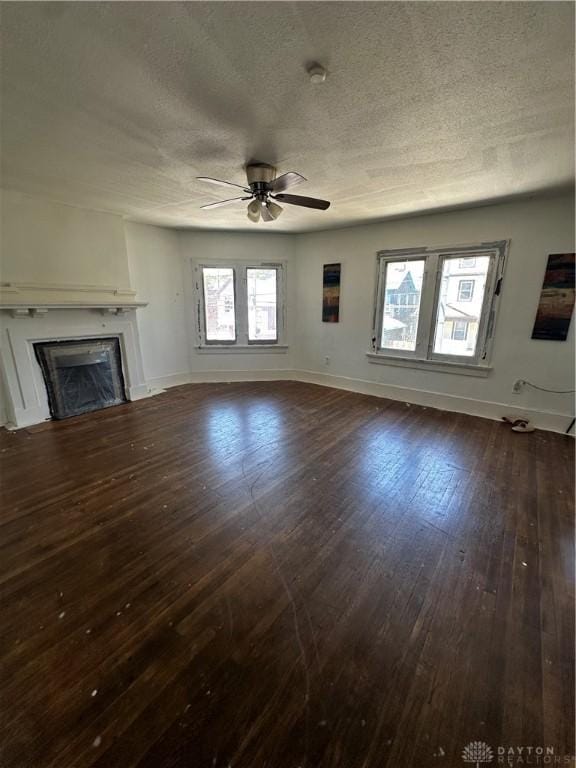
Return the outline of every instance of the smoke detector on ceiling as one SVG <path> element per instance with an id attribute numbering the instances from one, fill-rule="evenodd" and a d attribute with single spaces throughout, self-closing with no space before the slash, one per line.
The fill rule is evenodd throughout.
<path id="1" fill-rule="evenodd" d="M 308 73 L 310 78 L 310 82 L 314 84 L 319 84 L 323 83 L 326 79 L 327 74 L 325 69 L 319 64 L 314 64 L 308 69 Z"/>

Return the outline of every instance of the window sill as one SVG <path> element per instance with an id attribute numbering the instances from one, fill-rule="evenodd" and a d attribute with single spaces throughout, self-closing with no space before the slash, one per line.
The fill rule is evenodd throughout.
<path id="1" fill-rule="evenodd" d="M 380 364 L 419 369 L 442 373 L 449 373 L 469 376 L 484 377 L 489 376 L 493 369 L 492 366 L 461 363 L 454 363 L 445 361 L 427 360 L 417 359 L 406 357 L 387 355 L 381 353 L 367 352 L 366 354 L 370 363 Z"/>
<path id="2" fill-rule="evenodd" d="M 194 348 L 200 354 L 250 354 L 254 353 L 261 354 L 269 353 L 276 354 L 285 354 L 288 350 L 288 345 L 282 344 L 259 344 L 241 345 L 236 344 L 232 345 L 199 345 Z"/>

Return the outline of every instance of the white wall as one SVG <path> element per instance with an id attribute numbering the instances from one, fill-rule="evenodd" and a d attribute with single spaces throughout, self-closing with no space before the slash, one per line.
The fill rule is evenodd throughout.
<path id="1" fill-rule="evenodd" d="M 119 216 L 86 210 L 44 200 L 19 193 L 3 190 L 1 196 L 0 219 L 1 223 L 0 256 L 1 280 L 5 283 L 44 283 L 54 285 L 88 285 L 130 289 L 123 219 Z"/>
<path id="2" fill-rule="evenodd" d="M 138 309 L 136 314 L 139 331 L 145 377 L 151 386 L 161 387 L 171 383 L 181 383 L 178 377 L 185 381 L 190 369 L 190 345 L 188 317 L 189 310 L 186 299 L 185 284 L 188 277 L 179 247 L 179 237 L 178 232 L 147 225 L 126 223 L 125 228 L 131 280 L 139 300 L 148 302 L 148 306 Z"/>
<path id="3" fill-rule="evenodd" d="M 511 393 L 514 379 L 526 379 L 547 388 L 570 389 L 574 387 L 574 319 L 567 342 L 535 341 L 530 339 L 548 254 L 574 251 L 574 200 L 569 195 L 419 217 L 365 226 L 297 236 L 297 268 L 298 324 L 296 342 L 296 367 L 305 379 L 453 410 L 458 410 L 496 418 L 517 407 L 545 428 L 560 429 L 567 427 L 573 410 L 573 396 L 548 394 L 527 389 L 518 396 Z M 376 252 L 382 249 L 474 243 L 502 239 L 511 239 L 492 359 L 494 369 L 488 379 L 369 363 L 367 356 L 371 338 Z M 331 262 L 342 262 L 340 322 L 336 324 L 321 323 L 322 265 Z"/>

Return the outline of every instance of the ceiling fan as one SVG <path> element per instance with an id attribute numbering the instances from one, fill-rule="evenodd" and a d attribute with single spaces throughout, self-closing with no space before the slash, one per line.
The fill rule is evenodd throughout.
<path id="1" fill-rule="evenodd" d="M 288 172 L 276 178 L 276 168 L 270 165 L 258 163 L 246 166 L 247 185 L 242 185 L 209 177 L 197 177 L 198 180 L 221 186 L 228 186 L 242 189 L 245 195 L 201 206 L 202 210 L 216 208 L 240 201 L 250 201 L 247 207 L 248 218 L 255 223 L 261 218 L 266 222 L 272 221 L 278 218 L 283 209 L 278 202 L 321 210 L 326 210 L 330 205 L 329 201 L 284 193 L 287 188 L 306 181 L 305 177 L 295 172 Z"/>

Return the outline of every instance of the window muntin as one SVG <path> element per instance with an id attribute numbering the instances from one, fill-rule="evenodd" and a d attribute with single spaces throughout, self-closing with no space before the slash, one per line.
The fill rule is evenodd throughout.
<path id="1" fill-rule="evenodd" d="M 234 269 L 225 267 L 203 267 L 202 276 L 204 307 L 205 331 L 206 342 L 234 343 L 236 339 L 236 323 L 234 277 Z"/>
<path id="2" fill-rule="evenodd" d="M 420 307 L 420 299 L 424 273 L 425 259 L 413 259 L 408 261 L 390 261 L 385 264 L 384 271 L 384 308 L 380 339 L 380 345 L 381 349 L 415 351 Z"/>
<path id="3" fill-rule="evenodd" d="M 247 301 L 248 313 L 248 343 L 271 343 L 277 341 L 277 316 L 278 312 L 277 269 L 266 267 L 248 267 L 246 271 Z"/>
<path id="4" fill-rule="evenodd" d="M 381 358 L 389 357 L 412 358 L 418 361 L 462 363 L 468 366 L 485 364 L 489 353 L 498 304 L 498 298 L 508 244 L 506 240 L 473 247 L 474 267 L 469 256 L 458 249 L 443 249 L 435 250 L 422 248 L 412 253 L 407 249 L 379 252 L 378 288 L 375 315 L 375 331 L 373 335 L 373 348 Z M 394 292 L 386 291 L 387 276 L 389 290 L 391 286 L 390 275 L 409 272 L 412 264 L 424 264 L 422 283 L 417 294 L 418 319 L 415 334 L 402 337 L 406 344 L 392 344 L 400 335 L 397 328 L 393 336 L 390 319 L 398 318 L 397 312 L 408 309 Z M 459 295 L 472 296 L 461 303 L 457 300 L 461 280 L 472 282 L 473 286 L 464 286 Z M 411 303 L 410 292 L 406 292 L 406 306 Z M 464 260 L 467 266 L 464 275 L 461 266 Z"/>
<path id="5" fill-rule="evenodd" d="M 475 281 L 473 280 L 460 280 L 458 284 L 458 293 L 457 300 L 461 302 L 464 301 L 471 301 L 473 297 Z"/>

